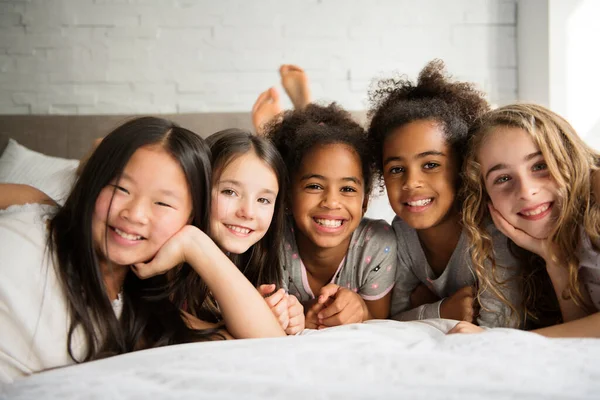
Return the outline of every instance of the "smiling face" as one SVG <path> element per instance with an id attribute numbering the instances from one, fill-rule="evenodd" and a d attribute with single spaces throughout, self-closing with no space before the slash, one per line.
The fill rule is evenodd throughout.
<path id="1" fill-rule="evenodd" d="M 403 125 L 391 133 L 384 142 L 383 159 L 383 175 L 390 204 L 397 216 L 414 229 L 423 230 L 434 227 L 445 221 L 448 215 L 453 212 L 456 193 L 456 187 L 458 175 L 458 169 L 450 148 L 446 142 L 444 133 L 440 124 L 429 120 L 420 120 Z"/>
<path id="2" fill-rule="evenodd" d="M 535 144 L 529 134 L 523 129 L 511 127 L 498 127 L 486 138 L 477 154 L 486 190 L 491 200 L 493 205 L 510 224 L 536 238 L 546 238 L 553 228 L 559 211 L 556 203 L 558 190 L 556 183 L 550 174 L 541 151 Z"/>
<path id="3" fill-rule="evenodd" d="M 303 158 L 300 168 L 294 176 L 292 190 L 292 210 L 297 229 L 296 233 L 318 248 L 333 248 L 338 246 L 347 248 L 351 235 L 358 226 L 362 218 L 365 197 L 364 180 L 359 156 L 353 149 L 343 144 L 329 144 L 311 149 Z"/>
<path id="4" fill-rule="evenodd" d="M 114 180 L 102 189 L 96 201 L 92 222 L 92 234 L 95 247 L 101 262 L 110 261 L 118 266 L 126 266 L 150 260 L 167 240 L 188 223 L 192 210 L 192 202 L 186 178 L 179 164 L 159 146 L 147 146 L 138 149 L 128 161 L 119 180 Z"/>
<path id="5" fill-rule="evenodd" d="M 223 168 L 213 185 L 212 196 L 211 227 L 212 235 L 216 243 L 225 251 L 235 254 L 242 254 L 259 241 L 267 233 L 272 220 L 279 188 L 277 177 L 272 168 L 259 158 L 253 150 L 236 157 Z"/>

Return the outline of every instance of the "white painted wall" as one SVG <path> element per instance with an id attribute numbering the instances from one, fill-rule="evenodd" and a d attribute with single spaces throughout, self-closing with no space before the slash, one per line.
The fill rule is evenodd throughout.
<path id="1" fill-rule="evenodd" d="M 598 99 L 600 91 L 600 75 L 597 70 L 600 63 L 600 52 L 596 51 L 600 37 L 600 1 L 594 0 L 518 0 L 518 54 L 519 100 L 524 101 L 532 101 L 545 105 L 565 117 L 589 144 L 600 151 L 600 103 Z"/>
<path id="2" fill-rule="evenodd" d="M 477 82 L 495 104 L 501 104 L 515 100 L 517 95 L 516 22 L 515 0 L 139 0 L 0 0 L 0 114 L 66 114 L 145 113 L 249 110 L 259 92 L 278 83 L 277 67 L 283 63 L 298 63 L 308 71 L 316 98 L 338 101 L 348 109 L 365 109 L 367 89 L 372 78 L 398 70 L 414 77 L 429 59 L 443 58 L 456 78 Z"/>

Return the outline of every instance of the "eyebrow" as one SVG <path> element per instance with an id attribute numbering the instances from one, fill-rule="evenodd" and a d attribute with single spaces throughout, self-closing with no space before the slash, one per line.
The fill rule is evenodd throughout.
<path id="1" fill-rule="evenodd" d="M 233 186 L 242 187 L 242 183 L 236 180 L 220 180 L 216 183 L 219 184 L 229 184 Z M 277 192 L 267 188 L 262 188 L 261 193 L 264 192 L 268 193 L 272 195 L 277 196 Z"/>
<path id="2" fill-rule="evenodd" d="M 418 159 L 423 158 L 429 156 L 439 156 L 446 157 L 446 154 L 442 152 L 435 150 L 427 150 L 429 151 L 422 152 L 413 157 L 414 158 Z M 393 156 L 385 159 L 383 165 L 385 165 L 389 163 L 389 162 L 398 161 L 404 161 L 405 159 L 404 157 L 398 156 Z"/>
<path id="3" fill-rule="evenodd" d="M 328 180 L 327 178 L 321 175 L 315 174 L 309 174 L 302 176 L 299 181 L 304 181 L 309 179 L 313 179 Z M 344 177 L 339 180 L 343 181 L 352 182 L 358 185 L 362 185 L 362 183 L 360 179 L 356 177 L 351 176 L 349 177 Z"/>
<path id="4" fill-rule="evenodd" d="M 508 165 L 506 164 L 500 163 L 493 166 L 493 167 L 488 170 L 485 176 L 485 180 L 487 180 L 490 174 L 491 173 L 498 170 L 507 169 Z M 529 161 L 533 159 L 538 156 L 542 155 L 541 151 L 537 151 L 537 152 L 532 153 L 524 157 L 524 161 Z"/>

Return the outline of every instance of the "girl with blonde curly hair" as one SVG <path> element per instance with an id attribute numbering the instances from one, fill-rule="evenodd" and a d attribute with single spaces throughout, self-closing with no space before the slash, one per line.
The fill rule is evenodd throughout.
<path id="1" fill-rule="evenodd" d="M 536 280 L 525 274 L 523 284 L 525 298 L 530 300 L 530 315 L 543 317 L 535 300 L 546 296 L 556 297 L 563 323 L 537 330 L 540 334 L 557 337 L 600 337 L 600 220 L 600 205 L 597 197 L 600 192 L 600 154 L 585 144 L 565 119 L 542 106 L 531 104 L 516 104 L 503 107 L 487 113 L 474 125 L 464 169 L 465 199 L 463 210 L 463 222 L 472 241 L 472 260 L 481 282 L 493 291 L 495 277 L 482 267 L 485 261 L 494 259 L 489 237 L 483 228 L 490 215 L 496 226 L 517 245 L 531 253 L 545 271 L 553 288 L 543 291 Z M 454 332 L 476 332 L 481 329 L 464 322 L 455 327 Z"/>

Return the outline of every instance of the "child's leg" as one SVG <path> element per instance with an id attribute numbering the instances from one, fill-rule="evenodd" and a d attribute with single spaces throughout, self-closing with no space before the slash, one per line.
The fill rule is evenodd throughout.
<path id="1" fill-rule="evenodd" d="M 275 88 L 269 88 L 269 89 L 261 93 L 255 102 L 252 109 L 252 122 L 256 132 L 258 135 L 262 135 L 264 132 L 265 125 L 282 112 L 279 100 L 279 94 Z"/>
<path id="2" fill-rule="evenodd" d="M 304 70 L 297 66 L 286 64 L 280 67 L 281 83 L 293 104 L 295 109 L 302 109 L 311 102 L 311 95 L 308 83 L 308 79 Z"/>

